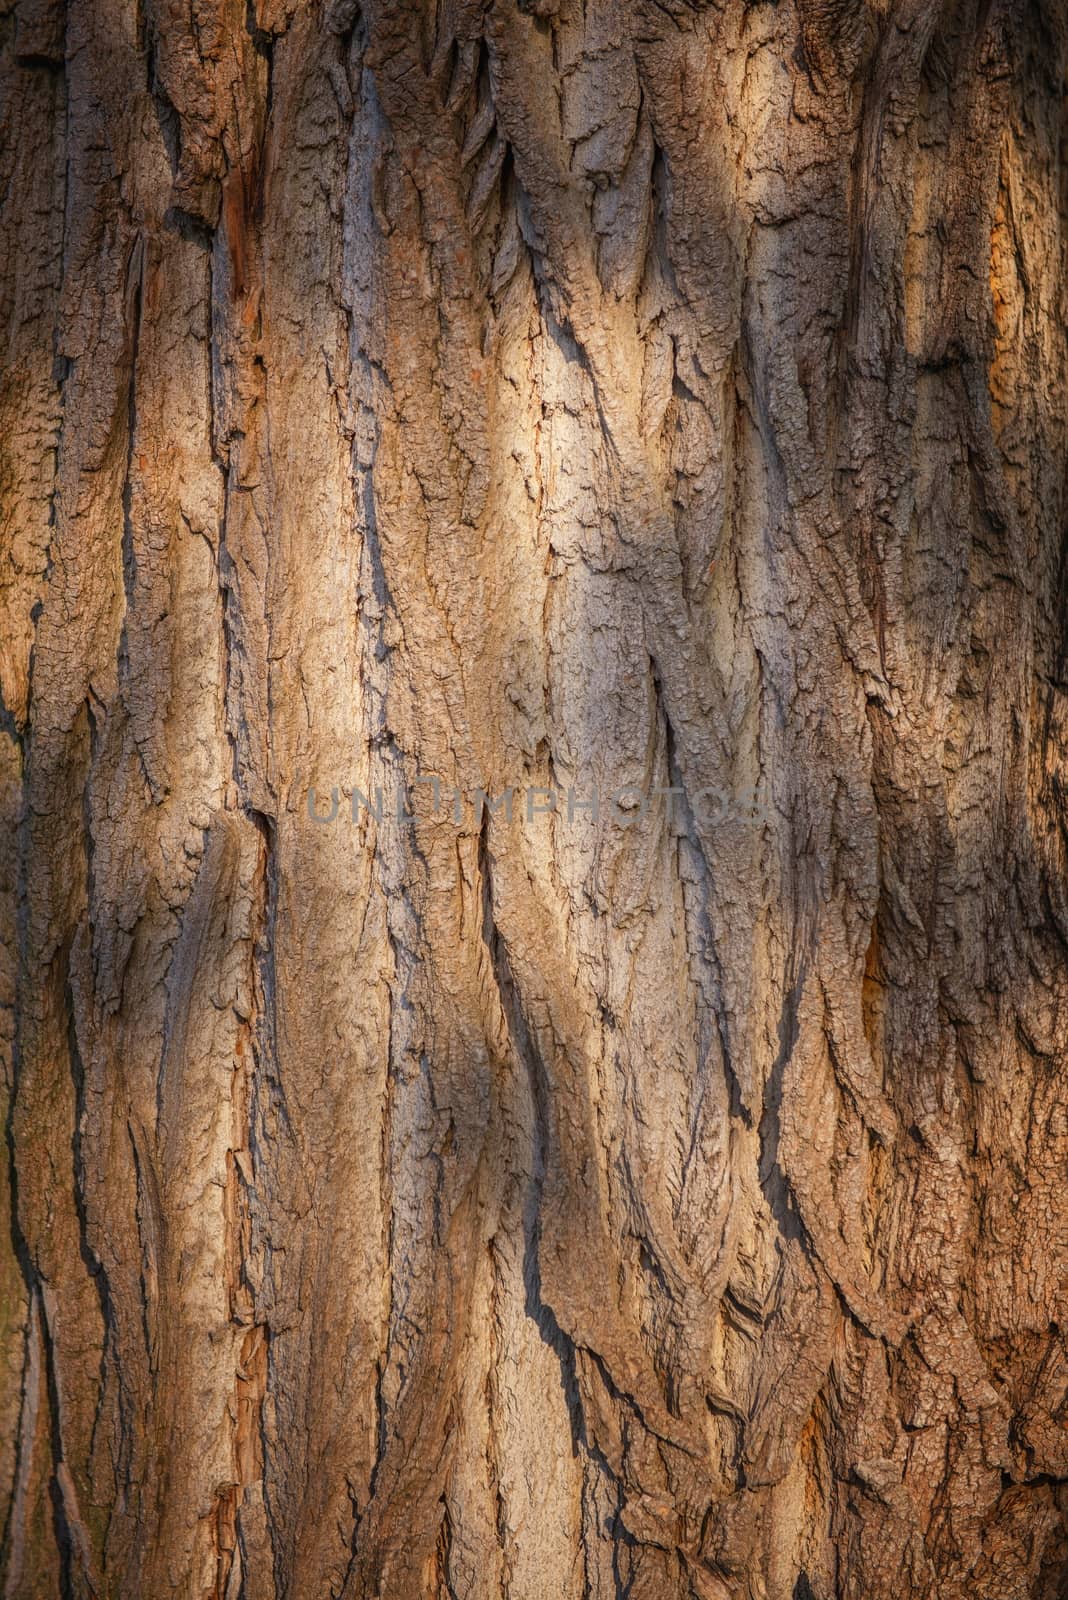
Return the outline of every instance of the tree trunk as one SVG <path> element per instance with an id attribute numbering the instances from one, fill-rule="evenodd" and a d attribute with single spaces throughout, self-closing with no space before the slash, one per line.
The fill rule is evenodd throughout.
<path id="1" fill-rule="evenodd" d="M 1065 107 L 1068 25 L 1060 0 L 341 0 L 7 1 L 2 27 L 4 308 L 0 979 L 12 1186 L 2 1259 L 0 1462 L 6 1600 L 320 1600 L 1019 1600 L 1068 1594 L 1068 1183 L 1068 1006 Z"/>

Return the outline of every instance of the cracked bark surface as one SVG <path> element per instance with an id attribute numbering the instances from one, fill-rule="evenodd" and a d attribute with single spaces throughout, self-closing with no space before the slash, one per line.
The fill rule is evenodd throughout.
<path id="1" fill-rule="evenodd" d="M 5 2 L 1 22 L 4 383 L 0 467 L 0 1025 L 11 1181 L 0 1253 L 0 1505 L 5 1599 L 686 1600 L 1059 1600 L 1068 1590 L 1068 1184 L 1068 1012 L 1065 107 L 1068 21 L 1058 0 L 421 0 Z M 420 775 L 461 790 L 675 791 L 632 817 L 431 810 Z M 413 823 L 349 804 L 409 788 Z"/>

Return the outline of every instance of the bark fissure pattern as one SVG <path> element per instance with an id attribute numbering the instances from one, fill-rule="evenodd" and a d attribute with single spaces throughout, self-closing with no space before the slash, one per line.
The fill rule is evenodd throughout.
<path id="1" fill-rule="evenodd" d="M 1060 1600 L 1068 1587 L 1066 793 L 1066 17 L 1058 0 L 194 0 L 6 0 L 0 20 L 0 294 L 7 351 L 0 420 L 0 1033 L 9 1161 L 0 1260 L 0 1510 L 5 1598 L 525 1600 Z M 673 793 L 645 814 L 524 814 L 526 788 Z M 515 812 L 430 809 L 427 774 L 468 797 L 516 788 Z M 308 817 L 308 788 L 339 796 L 332 824 Z"/>

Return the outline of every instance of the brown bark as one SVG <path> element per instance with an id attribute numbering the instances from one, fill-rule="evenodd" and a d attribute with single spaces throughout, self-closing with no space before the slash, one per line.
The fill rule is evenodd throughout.
<path id="1" fill-rule="evenodd" d="M 420 0 L 7 2 L 2 41 L 3 416 L 0 674 L 0 1014 L 12 1187 L 0 1264 L 0 1488 L 6 1597 L 432 1600 L 1056 1600 L 1068 1592 L 1066 791 L 1066 19 L 1059 0 Z M 526 814 L 532 786 L 603 805 Z M 605 802 L 625 788 L 675 791 L 622 817 Z M 513 818 L 472 800 L 517 789 Z"/>

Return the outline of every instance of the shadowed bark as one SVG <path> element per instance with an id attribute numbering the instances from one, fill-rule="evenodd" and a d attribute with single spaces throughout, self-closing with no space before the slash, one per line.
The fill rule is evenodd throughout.
<path id="1" fill-rule="evenodd" d="M 1 21 L 0 292 L 6 343 L 0 422 L 0 1032 L 10 1162 L 0 1260 L 0 1497 L 4 1599 L 147 1600 L 1060 1600 L 1068 1590 L 1068 1183 L 1068 1030 L 1065 104 L 1068 22 L 1059 0 L 342 0 L 6 1 Z"/>

